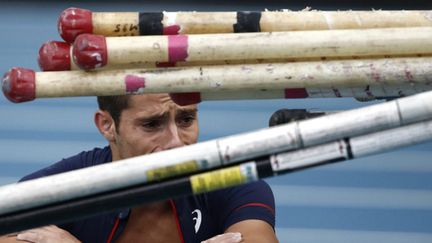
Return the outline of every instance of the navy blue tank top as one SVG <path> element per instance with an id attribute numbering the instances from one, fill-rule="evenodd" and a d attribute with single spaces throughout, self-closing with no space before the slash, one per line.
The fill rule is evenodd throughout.
<path id="1" fill-rule="evenodd" d="M 200 242 L 222 233 L 229 227 L 238 222 L 249 219 L 255 219 L 262 220 L 270 224 L 274 229 L 275 223 L 275 211 L 274 198 L 270 187 L 263 181 L 258 181 L 253 183 L 207 193 L 191 196 L 187 196 L 170 200 L 171 206 L 176 217 L 180 236 L 183 242 Z M 115 212 L 102 214 L 57 226 L 69 232 L 82 242 L 87 243 L 96 243 L 115 242 L 123 231 L 126 225 L 130 211 L 130 209 L 122 209 Z M 82 152 L 74 156 L 62 160 L 52 165 L 24 177 L 21 181 L 29 180 L 69 171 L 110 162 L 112 161 L 111 151 L 109 147 L 102 148 L 104 149 L 96 148 L 90 151 Z"/>

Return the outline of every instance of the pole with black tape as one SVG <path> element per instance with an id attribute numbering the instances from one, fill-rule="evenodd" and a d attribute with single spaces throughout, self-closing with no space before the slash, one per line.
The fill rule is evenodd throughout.
<path id="1" fill-rule="evenodd" d="M 56 224 L 71 221 L 121 208 L 132 207 L 144 203 L 189 195 L 199 194 L 255 181 L 262 178 L 284 174 L 330 163 L 348 160 L 368 155 L 382 152 L 427 141 L 432 139 L 432 120 L 428 120 L 401 127 L 355 137 L 341 139 L 328 143 L 293 151 L 274 154 L 269 154 L 248 160 L 237 165 L 182 177 L 173 178 L 152 184 L 141 184 L 80 198 L 76 198 L 63 202 L 39 206 L 39 207 L 16 211 L 0 215 L 0 234 L 8 233 L 49 224 Z"/>
<path id="2" fill-rule="evenodd" d="M 78 35 L 86 33 L 108 36 L 168 35 L 185 34 L 220 33 L 263 32 L 309 30 L 353 29 L 432 26 L 431 16 L 432 11 L 357 11 L 264 11 L 210 12 L 183 11 L 175 12 L 94 12 L 88 9 L 74 8 L 68 8 L 61 13 L 58 22 L 58 30 L 63 39 L 68 42 L 73 42 Z"/>

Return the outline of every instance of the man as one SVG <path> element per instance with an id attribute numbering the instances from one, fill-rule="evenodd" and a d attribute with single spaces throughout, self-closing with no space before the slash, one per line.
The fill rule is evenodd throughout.
<path id="1" fill-rule="evenodd" d="M 104 242 L 168 242 L 172 243 L 189 242 L 221 243 L 250 242 L 277 242 L 274 230 L 274 200 L 270 189 L 265 182 L 259 182 L 214 192 L 143 205 L 130 209 L 124 209 L 71 223 L 57 226 L 49 226 L 26 231 L 4 238 L 0 238 L 0 242 L 87 242 L 91 243 Z M 99 109 L 95 114 L 94 120 L 98 129 L 108 142 L 109 147 L 81 153 L 23 178 L 27 180 L 72 170 L 183 146 L 196 143 L 198 138 L 197 105 L 179 106 L 173 102 L 168 94 L 145 94 L 147 95 L 103 97 L 98 97 Z"/>

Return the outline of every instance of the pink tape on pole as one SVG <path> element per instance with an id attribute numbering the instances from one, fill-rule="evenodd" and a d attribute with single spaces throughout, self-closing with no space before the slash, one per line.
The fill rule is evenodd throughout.
<path id="1" fill-rule="evenodd" d="M 175 67 L 176 65 L 176 63 L 166 62 L 156 62 L 156 67 L 161 68 L 171 67 Z"/>
<path id="2" fill-rule="evenodd" d="M 187 93 L 171 93 L 169 94 L 172 100 L 177 104 L 181 106 L 196 104 L 201 102 L 201 96 L 199 92 L 191 92 Z"/>
<path id="3" fill-rule="evenodd" d="M 178 35 L 180 31 L 180 26 L 178 25 L 169 25 L 171 26 L 164 27 L 162 32 L 163 32 L 164 35 Z"/>
<path id="4" fill-rule="evenodd" d="M 304 88 L 288 88 L 290 89 L 285 89 L 285 98 L 305 98 L 309 97 L 309 96 L 306 89 Z"/>
<path id="5" fill-rule="evenodd" d="M 142 77 L 137 76 L 133 75 L 127 75 L 125 78 L 126 93 L 129 94 L 140 94 L 144 93 L 145 83 L 145 79 Z"/>
<path id="6" fill-rule="evenodd" d="M 180 30 L 180 26 L 178 25 L 173 25 L 165 27 L 163 29 L 163 35 L 178 35 Z"/>
<path id="7" fill-rule="evenodd" d="M 168 37 L 167 35 L 168 41 L 168 52 L 169 62 L 174 63 L 172 62 L 185 61 L 188 56 L 188 36 L 186 35 L 169 35 Z"/>

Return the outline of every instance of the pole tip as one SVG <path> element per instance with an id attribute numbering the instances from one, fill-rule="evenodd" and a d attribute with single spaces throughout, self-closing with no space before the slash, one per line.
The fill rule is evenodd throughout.
<path id="1" fill-rule="evenodd" d="M 192 92 L 188 93 L 171 93 L 169 94 L 172 100 L 177 104 L 181 106 L 196 104 L 201 102 L 201 96 L 199 92 Z"/>
<path id="2" fill-rule="evenodd" d="M 65 41 L 69 43 L 73 43 L 73 42 L 78 35 L 85 33 L 93 33 L 92 14 L 91 10 L 76 8 L 68 8 L 61 13 L 58 20 L 58 31 L 60 35 Z"/>
<path id="3" fill-rule="evenodd" d="M 4 94 L 8 100 L 15 103 L 19 103 L 34 100 L 35 98 L 35 73 L 33 70 L 24 68 L 14 67 L 7 72 L 3 77 L 2 82 L 2 89 Z"/>
<path id="4" fill-rule="evenodd" d="M 65 42 L 55 41 L 49 41 L 44 43 L 39 50 L 38 61 L 39 66 L 42 71 L 64 71 L 72 69 L 71 68 L 70 51 L 71 45 Z"/>
<path id="5" fill-rule="evenodd" d="M 73 45 L 73 60 L 77 66 L 78 66 L 82 69 L 87 70 L 103 67 L 107 64 L 107 49 L 105 37 L 101 35 L 85 34 L 81 34 L 83 35 L 78 36 L 75 41 Z"/>

